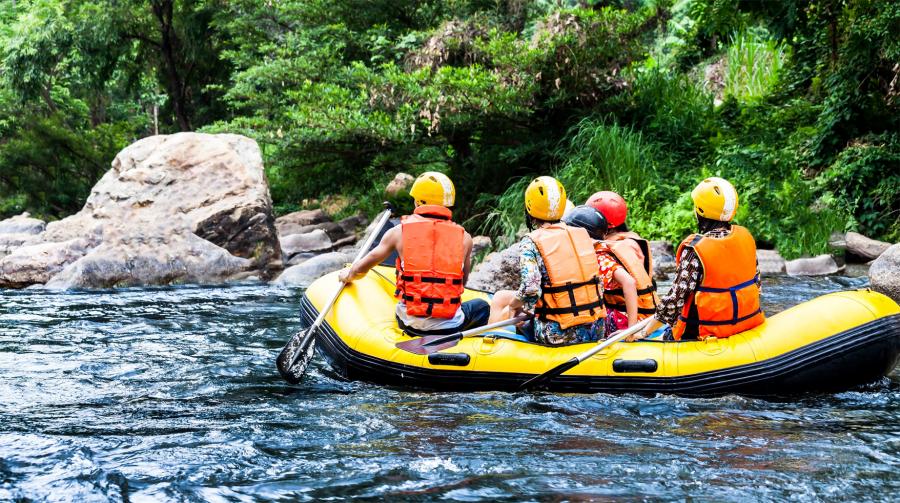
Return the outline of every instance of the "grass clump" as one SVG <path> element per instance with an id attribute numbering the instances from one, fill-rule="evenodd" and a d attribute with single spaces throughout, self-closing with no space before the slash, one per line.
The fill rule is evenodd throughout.
<path id="1" fill-rule="evenodd" d="M 770 39 L 758 30 L 744 30 L 735 34 L 726 50 L 725 96 L 731 96 L 744 103 L 758 100 L 769 94 L 777 84 L 790 54 L 790 48 L 782 43 Z"/>

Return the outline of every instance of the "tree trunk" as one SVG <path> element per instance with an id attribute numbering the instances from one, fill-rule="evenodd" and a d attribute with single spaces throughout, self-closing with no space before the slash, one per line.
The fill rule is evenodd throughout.
<path id="1" fill-rule="evenodd" d="M 190 106 L 185 82 L 179 72 L 179 64 L 178 53 L 180 42 L 174 30 L 173 21 L 173 12 L 174 0 L 153 0 L 151 5 L 159 24 L 161 39 L 159 48 L 162 58 L 162 68 L 169 97 L 172 102 L 179 128 L 183 131 L 188 131 L 192 129 L 189 112 Z"/>

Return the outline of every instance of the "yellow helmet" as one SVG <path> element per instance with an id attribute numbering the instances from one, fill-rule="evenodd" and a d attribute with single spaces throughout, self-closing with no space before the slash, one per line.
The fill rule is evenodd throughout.
<path id="1" fill-rule="evenodd" d="M 724 179 L 717 177 L 711 177 L 702 181 L 691 193 L 694 204 L 695 213 L 702 217 L 719 221 L 728 222 L 732 220 L 738 208 L 738 195 L 731 183 Z"/>
<path id="2" fill-rule="evenodd" d="M 549 221 L 556 221 L 562 218 L 565 210 L 565 205 L 567 200 L 565 190 L 562 184 L 554 178 L 549 176 L 542 176 L 535 179 L 530 183 L 525 192 L 525 206 L 527 213 L 531 216 L 540 220 Z"/>
<path id="3" fill-rule="evenodd" d="M 448 176 L 439 172 L 430 171 L 423 173 L 417 177 L 411 188 L 409 193 L 417 204 L 422 205 L 438 205 L 448 207 L 453 206 L 455 202 L 455 189 L 454 185 Z"/>

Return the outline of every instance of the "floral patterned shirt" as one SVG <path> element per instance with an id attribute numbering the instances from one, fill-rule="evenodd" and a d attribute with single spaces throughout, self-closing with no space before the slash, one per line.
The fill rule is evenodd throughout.
<path id="1" fill-rule="evenodd" d="M 534 242 L 527 236 L 521 240 L 520 265 L 520 285 L 515 296 L 524 303 L 523 309 L 529 312 L 533 312 L 536 304 L 540 298 L 542 293 L 541 286 L 548 277 L 542 258 Z M 602 318 L 589 325 L 579 325 L 563 330 L 557 322 L 550 320 L 542 320 L 536 317 L 532 321 L 534 328 L 534 335 L 536 342 L 553 345 L 564 345 L 596 341 L 604 336 L 604 319 Z"/>
<path id="2" fill-rule="evenodd" d="M 703 269 L 701 261 L 694 250 L 686 246 L 678 259 L 678 265 L 675 278 L 669 291 L 661 300 L 657 308 L 656 319 L 673 328 L 685 304 L 694 294 L 703 277 Z M 720 238 L 729 235 L 731 231 L 730 228 L 715 229 L 704 234 L 706 236 Z M 757 268 L 757 278 L 759 278 L 758 266 Z"/>

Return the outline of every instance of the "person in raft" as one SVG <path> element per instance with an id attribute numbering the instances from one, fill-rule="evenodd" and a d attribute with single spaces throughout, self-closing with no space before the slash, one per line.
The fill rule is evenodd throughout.
<path id="1" fill-rule="evenodd" d="M 601 213 L 591 206 L 584 205 L 576 207 L 562 219 L 567 226 L 584 228 L 595 242 L 594 247 L 599 268 L 599 274 L 603 282 L 604 297 L 608 298 L 608 291 L 616 291 L 624 309 L 624 313 L 607 304 L 607 313 L 604 331 L 608 334 L 633 325 L 638 322 L 638 304 L 637 283 L 631 273 L 620 263 L 607 242 L 603 241 L 607 237 L 609 228 L 606 218 Z M 624 243 L 622 240 L 615 243 Z"/>
<path id="2" fill-rule="evenodd" d="M 529 340 L 548 345 L 565 345 L 599 340 L 603 336 L 605 312 L 602 299 L 602 289 L 592 240 L 585 229 L 566 225 L 560 221 L 564 211 L 566 196 L 564 186 L 553 177 L 541 176 L 532 181 L 525 191 L 526 221 L 531 232 L 520 241 L 520 287 L 515 291 L 499 291 L 494 295 L 491 305 L 491 322 L 504 320 L 523 312 L 534 312 L 534 318 L 520 327 Z"/>
<path id="3" fill-rule="evenodd" d="M 710 337 L 725 338 L 763 324 L 765 318 L 760 306 L 760 282 L 754 238 L 746 228 L 730 223 L 738 207 L 738 195 L 733 186 L 723 178 L 711 177 L 702 181 L 691 193 L 698 225 L 699 233 L 688 236 L 680 245 L 676 254 L 676 277 L 669 292 L 661 301 L 654 318 L 636 338 L 642 338 L 666 324 L 672 328 L 671 336 L 676 340 L 704 339 Z"/>
<path id="4" fill-rule="evenodd" d="M 470 271 L 473 242 L 471 236 L 459 225 L 453 222 L 451 208 L 455 201 L 455 188 L 448 176 L 438 172 L 425 172 L 415 180 L 409 193 L 414 200 L 415 209 L 412 215 L 402 216 L 400 225 L 387 230 L 378 245 L 359 261 L 340 273 L 339 280 L 348 283 L 364 276 L 373 267 L 388 258 L 393 252 L 397 252 L 397 286 L 395 294 L 399 301 L 396 307 L 396 315 L 399 327 L 412 335 L 442 335 L 485 325 L 490 313 L 490 305 L 482 299 L 461 302 L 464 285 Z"/>
<path id="5" fill-rule="evenodd" d="M 601 262 L 601 269 L 608 269 L 614 266 L 609 261 L 610 255 L 615 263 L 621 265 L 634 280 L 637 288 L 636 317 L 629 310 L 626 293 L 621 283 L 615 278 L 605 285 L 604 299 L 608 312 L 607 330 L 618 330 L 654 315 L 659 302 L 656 283 L 653 278 L 652 257 L 648 241 L 629 229 L 626 222 L 627 212 L 627 204 L 619 194 L 609 191 L 601 191 L 592 195 L 585 204 L 599 211 L 606 219 L 610 228 L 599 248 L 605 248 L 603 254 L 598 253 L 598 259 L 605 258 L 606 262 Z"/>

